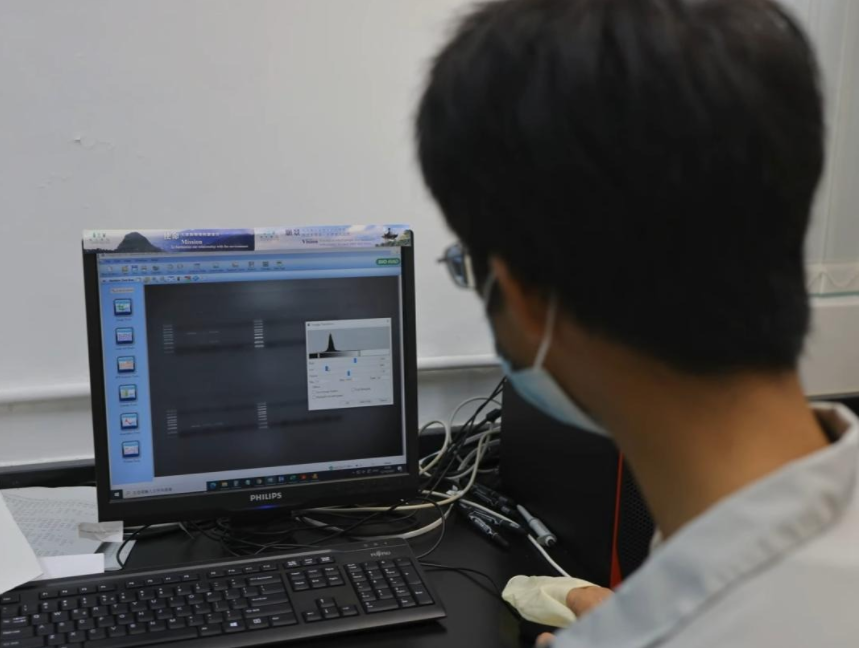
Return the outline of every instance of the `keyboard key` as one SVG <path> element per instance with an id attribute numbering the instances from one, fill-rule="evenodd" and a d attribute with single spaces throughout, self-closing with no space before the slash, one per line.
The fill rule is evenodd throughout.
<path id="1" fill-rule="evenodd" d="M 413 594 L 417 604 L 421 606 L 433 604 L 433 600 L 424 588 L 415 585 L 412 589 Z"/>
<path id="2" fill-rule="evenodd" d="M 108 637 L 114 637 L 125 636 L 128 632 L 127 627 L 120 625 L 115 626 L 107 628 Z"/>
<path id="3" fill-rule="evenodd" d="M 269 584 L 280 583 L 281 581 L 279 577 L 274 575 L 268 574 L 262 574 L 264 575 L 251 576 L 247 578 L 247 586 L 256 586 Z"/>
<path id="4" fill-rule="evenodd" d="M 246 566 L 242 571 L 246 574 L 251 574 L 259 572 L 259 567 L 257 566 Z"/>
<path id="5" fill-rule="evenodd" d="M 5 605 L 15 603 L 20 603 L 20 594 L 16 593 L 3 594 L 5 595 L 0 596 L 0 604 Z"/>
<path id="6" fill-rule="evenodd" d="M 301 567 L 301 561 L 293 559 L 294 560 L 289 560 L 285 562 L 283 566 L 287 569 L 292 570 Z"/>
<path id="7" fill-rule="evenodd" d="M 147 623 L 147 629 L 149 633 L 161 632 L 166 630 L 166 625 L 165 621 L 161 620 L 154 620 Z"/>
<path id="8" fill-rule="evenodd" d="M 257 618 L 250 619 L 247 623 L 247 628 L 251 630 L 268 628 L 269 622 L 266 617 L 255 617 Z"/>
<path id="9" fill-rule="evenodd" d="M 275 627 L 296 624 L 298 621 L 294 613 L 285 613 L 284 614 L 280 614 L 269 617 L 269 622 L 272 627 Z"/>
<path id="10" fill-rule="evenodd" d="M 44 636 L 55 633 L 55 628 L 54 624 L 50 623 L 43 623 L 35 626 L 35 634 L 38 636 Z"/>
<path id="11" fill-rule="evenodd" d="M 416 606 L 416 602 L 414 600 L 411 596 L 407 595 L 408 596 L 401 596 L 397 597 L 398 604 L 403 608 L 413 607 Z"/>
<path id="12" fill-rule="evenodd" d="M 44 645 L 44 637 L 33 637 L 32 638 L 22 639 L 14 644 L 15 648 L 34 648 L 39 647 Z"/>
<path id="13" fill-rule="evenodd" d="M 354 605 L 346 605 L 340 607 L 340 612 L 343 617 L 354 616 L 359 614 L 357 607 Z"/>
<path id="14" fill-rule="evenodd" d="M 83 643 L 86 639 L 86 633 L 81 631 L 73 631 L 67 634 L 67 641 L 70 643 Z"/>
<path id="15" fill-rule="evenodd" d="M 185 618 L 172 618 L 167 620 L 167 625 L 169 630 L 175 630 L 180 629 L 186 627 Z"/>
<path id="16" fill-rule="evenodd" d="M 338 576 L 334 577 L 330 577 L 326 579 L 328 586 L 332 587 L 337 586 L 341 586 L 345 584 L 344 580 Z"/>
<path id="17" fill-rule="evenodd" d="M 307 557 L 309 558 L 305 558 L 301 561 L 302 566 L 310 566 L 317 565 L 319 560 L 315 557 Z"/>
<path id="18" fill-rule="evenodd" d="M 214 624 L 218 624 L 224 621 L 224 613 L 220 612 L 215 612 L 206 615 L 206 624 L 209 625 Z"/>
<path id="19" fill-rule="evenodd" d="M 240 620 L 233 620 L 235 621 L 224 622 L 223 627 L 225 633 L 231 633 L 244 631 L 246 629 L 246 625 L 244 621 Z"/>
<path id="20" fill-rule="evenodd" d="M 105 628 L 97 628 L 88 631 L 87 636 L 90 641 L 94 641 L 106 638 L 107 633 Z"/>
<path id="21" fill-rule="evenodd" d="M 181 575 L 181 580 L 186 583 L 198 581 L 200 578 L 199 574 L 195 573 L 186 573 Z"/>
<path id="22" fill-rule="evenodd" d="M 321 613 L 315 610 L 316 611 L 308 611 L 303 613 L 303 617 L 306 622 L 314 622 L 321 621 L 322 617 Z"/>
<path id="23" fill-rule="evenodd" d="M 372 590 L 367 592 L 361 592 L 359 596 L 362 602 L 375 601 L 377 600 L 376 594 Z"/>
<path id="24" fill-rule="evenodd" d="M 208 577 L 211 579 L 221 578 L 225 576 L 225 574 L 224 570 L 212 570 L 208 572 Z"/>
<path id="25" fill-rule="evenodd" d="M 226 621 L 231 621 L 238 620 L 243 618 L 243 614 L 241 610 L 231 610 L 223 614 Z"/>
<path id="26" fill-rule="evenodd" d="M 277 565 L 274 563 L 265 563 L 260 566 L 261 571 L 273 571 L 277 570 Z"/>
<path id="27" fill-rule="evenodd" d="M 339 618 L 340 616 L 339 610 L 336 608 L 326 608 L 322 610 L 323 618 L 328 620 L 330 619 Z"/>
<path id="28" fill-rule="evenodd" d="M 306 581 L 291 581 L 291 586 L 295 592 L 309 590 L 311 585 Z"/>
<path id="29" fill-rule="evenodd" d="M 97 590 L 99 593 L 103 593 L 116 591 L 116 584 L 103 584 L 98 586 Z M 79 594 L 92 593 L 83 591 L 86 588 L 82 587 L 79 590 Z"/>
<path id="30" fill-rule="evenodd" d="M 329 564 L 334 563 L 334 558 L 330 556 L 322 556 L 318 558 L 318 564 Z"/>
<path id="31" fill-rule="evenodd" d="M 14 640 L 27 638 L 35 636 L 34 628 L 30 627 L 17 627 L 19 628 L 7 629 L 3 629 L 0 633 L 0 642 L 5 643 Z"/>
<path id="32" fill-rule="evenodd" d="M 279 605 L 275 605 L 264 607 L 254 607 L 244 610 L 244 615 L 246 619 L 251 619 L 261 617 L 287 613 L 292 611 L 290 604 L 281 604 Z"/>
<path id="33" fill-rule="evenodd" d="M 51 646 L 58 646 L 65 643 L 65 634 L 53 634 L 45 637 L 46 641 L 46 645 Z"/>
<path id="34" fill-rule="evenodd" d="M 24 616 L 20 616 L 16 617 L 10 617 L 2 620 L 2 629 L 5 630 L 8 628 L 21 626 L 24 625 L 29 625 L 29 621 L 28 617 Z"/>
<path id="35" fill-rule="evenodd" d="M 412 567 L 412 563 L 410 559 L 408 558 L 399 558 L 395 560 L 395 564 L 401 567 Z"/>
<path id="36" fill-rule="evenodd" d="M 402 577 L 408 585 L 422 585 L 422 581 L 418 576 L 416 572 L 410 569 L 401 569 Z"/>
<path id="37" fill-rule="evenodd" d="M 220 624 L 214 624 L 212 625 L 204 625 L 199 627 L 200 637 L 212 636 L 222 634 L 223 630 Z"/>
<path id="38" fill-rule="evenodd" d="M 187 625 L 191 627 L 203 626 L 205 623 L 205 618 L 201 615 L 193 615 L 187 618 Z"/>
<path id="39" fill-rule="evenodd" d="M 280 584 L 264 585 L 259 588 L 259 593 L 262 595 L 267 595 L 279 593 L 283 593 L 286 591 L 283 585 L 279 583 Z"/>
<path id="40" fill-rule="evenodd" d="M 326 598 L 320 598 L 315 601 L 317 605 L 320 609 L 331 607 L 337 607 L 335 600 L 331 596 Z"/>
<path id="41" fill-rule="evenodd" d="M 309 580 L 311 588 L 314 589 L 323 588 L 327 586 L 327 582 L 321 578 L 313 578 Z"/>
<path id="42" fill-rule="evenodd" d="M 142 634 L 146 632 L 146 628 L 145 624 L 139 623 L 128 624 L 127 628 L 129 635 L 135 635 Z"/>
<path id="43" fill-rule="evenodd" d="M 273 595 L 259 596 L 248 599 L 249 607 L 264 607 L 264 606 L 280 604 L 288 602 L 288 598 L 284 595 L 280 594 L 275 594 Z"/>
<path id="44" fill-rule="evenodd" d="M 363 605 L 367 613 L 374 613 L 394 610 L 398 609 L 398 605 L 397 601 L 393 599 L 378 601 L 365 601 Z"/>

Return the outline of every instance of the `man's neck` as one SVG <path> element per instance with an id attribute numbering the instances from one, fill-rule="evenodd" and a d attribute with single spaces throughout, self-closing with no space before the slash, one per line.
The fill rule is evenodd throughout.
<path id="1" fill-rule="evenodd" d="M 687 376 L 647 361 L 625 358 L 623 354 L 614 358 L 604 358 L 589 380 L 575 379 L 566 386 L 599 416 L 609 430 L 630 464 L 658 525 L 665 538 L 722 499 L 789 463 L 827 445 L 827 439 L 809 407 L 796 374 L 750 374 L 708 379 Z"/>

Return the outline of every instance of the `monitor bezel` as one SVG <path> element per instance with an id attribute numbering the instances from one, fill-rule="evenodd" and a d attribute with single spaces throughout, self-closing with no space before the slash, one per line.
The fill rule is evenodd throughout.
<path id="1" fill-rule="evenodd" d="M 393 504 L 417 495 L 419 487 L 418 443 L 417 362 L 415 300 L 414 247 L 404 244 L 401 248 L 402 322 L 404 391 L 403 396 L 407 468 L 404 474 L 380 476 L 279 487 L 271 485 L 233 491 L 193 493 L 124 500 L 111 500 L 107 412 L 97 260 L 97 254 L 84 252 L 83 257 L 84 284 L 88 343 L 97 500 L 100 521 L 122 520 L 126 526 L 239 516 L 259 511 L 279 513 L 313 507 L 365 503 Z M 252 503 L 250 495 L 279 493 L 281 498 Z M 414 242 L 413 232 L 409 232 L 410 240 Z"/>

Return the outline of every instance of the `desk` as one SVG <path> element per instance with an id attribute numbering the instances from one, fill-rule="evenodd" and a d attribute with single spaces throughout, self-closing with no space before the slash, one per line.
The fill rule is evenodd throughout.
<path id="1" fill-rule="evenodd" d="M 535 629 L 530 623 L 530 635 L 521 637 L 519 625 L 504 605 L 461 573 L 426 570 L 427 575 L 442 600 L 448 616 L 439 622 L 317 640 L 312 644 L 316 647 L 395 648 L 413 647 L 480 648 L 484 647 L 507 648 L 533 645 Z M 446 535 L 440 547 L 426 560 L 446 565 L 469 567 L 485 572 L 502 588 L 509 578 L 517 574 L 550 575 L 553 571 L 524 537 L 515 539 L 507 553 L 481 537 L 458 516 L 452 514 L 447 525 Z M 127 562 L 128 569 L 175 565 L 225 556 L 219 544 L 204 537 L 190 538 L 179 533 L 143 539 L 136 545 Z M 419 538 L 411 542 L 417 554 L 427 549 L 437 537 L 432 531 L 426 538 Z M 476 576 L 480 584 L 486 579 Z"/>

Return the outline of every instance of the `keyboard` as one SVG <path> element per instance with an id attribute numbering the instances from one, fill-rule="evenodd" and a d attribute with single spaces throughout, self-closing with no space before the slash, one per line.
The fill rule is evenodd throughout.
<path id="1" fill-rule="evenodd" d="M 90 648 L 123 648 L 157 645 L 234 647 L 262 645 L 439 619 L 446 615 L 437 595 L 432 591 L 409 545 L 401 539 L 350 544 L 249 558 L 235 558 L 168 568 L 133 570 L 29 583 L 0 596 L 0 648 L 31 648 L 51 646 Z"/>

